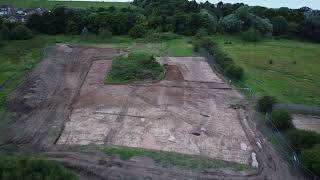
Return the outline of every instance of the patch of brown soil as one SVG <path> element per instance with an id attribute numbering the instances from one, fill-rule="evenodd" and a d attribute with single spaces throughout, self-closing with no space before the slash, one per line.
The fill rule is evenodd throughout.
<path id="1" fill-rule="evenodd" d="M 180 71 L 178 66 L 173 65 L 169 65 L 165 64 L 164 67 L 166 72 L 165 73 L 165 80 L 172 81 L 185 81 L 185 79 L 183 77 L 182 73 Z"/>

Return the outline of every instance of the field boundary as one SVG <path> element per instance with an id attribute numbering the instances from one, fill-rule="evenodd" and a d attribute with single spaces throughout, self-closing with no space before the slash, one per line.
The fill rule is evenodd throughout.
<path id="1" fill-rule="evenodd" d="M 297 154 L 294 149 L 289 143 L 284 136 L 280 131 L 272 122 L 268 114 L 265 115 L 259 114 L 251 117 L 256 123 L 258 128 L 265 137 L 271 142 L 272 146 L 281 156 L 287 163 L 291 169 L 291 173 L 295 175 L 304 179 L 311 179 L 316 180 L 320 179 L 319 177 L 301 163 Z M 215 60 L 214 56 L 210 55 L 204 48 L 199 48 L 199 54 L 206 58 L 208 63 L 213 70 L 219 73 L 216 73 L 222 80 L 231 85 L 237 90 L 243 94 L 249 102 L 251 107 L 255 108 L 257 100 L 257 96 L 253 89 L 252 89 L 241 81 L 232 80 L 226 76 L 222 68 Z M 309 107 L 311 110 L 310 106 L 301 106 L 300 104 L 301 109 Z M 316 113 L 317 112 L 318 108 L 315 108 Z"/>

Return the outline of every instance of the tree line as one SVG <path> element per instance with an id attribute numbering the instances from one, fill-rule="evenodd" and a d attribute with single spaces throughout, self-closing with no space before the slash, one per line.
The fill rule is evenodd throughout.
<path id="1" fill-rule="evenodd" d="M 107 8 L 103 8 L 73 9 L 62 6 L 57 6 L 50 11 L 41 15 L 37 14 L 32 14 L 24 25 L 34 33 L 57 34 L 81 34 L 82 30 L 86 27 L 90 33 L 100 34 L 129 35 L 135 38 L 143 37 L 146 33 L 155 32 L 161 33 L 166 32 L 172 32 L 188 36 L 196 35 L 200 31 L 208 34 L 223 33 L 236 33 L 249 31 L 249 35 L 253 33 L 258 33 L 262 36 L 284 36 L 301 37 L 320 42 L 320 17 L 306 19 L 304 15 L 303 9 L 293 9 L 285 8 L 273 9 L 257 6 L 248 6 L 242 3 L 230 4 L 220 2 L 216 5 L 209 2 L 199 3 L 195 1 L 181 0 L 135 0 L 131 3 L 134 5 L 127 8 L 117 8 L 113 7 Z M 12 32 L 20 23 L 14 23 L 4 22 L 1 19 L 1 36 L 3 39 L 19 39 L 28 38 L 32 37 L 26 28 L 19 26 L 19 33 L 27 32 L 29 35 L 25 37 L 22 35 L 17 38 Z"/>

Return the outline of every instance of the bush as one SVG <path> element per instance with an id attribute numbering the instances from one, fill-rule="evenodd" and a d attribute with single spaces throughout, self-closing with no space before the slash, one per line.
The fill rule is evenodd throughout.
<path id="1" fill-rule="evenodd" d="M 261 97 L 258 101 L 258 110 L 263 113 L 271 112 L 273 107 L 273 106 L 277 101 L 276 99 L 270 96 L 265 96 Z"/>
<path id="2" fill-rule="evenodd" d="M 250 42 L 256 42 L 261 40 L 261 36 L 259 31 L 253 28 L 251 28 L 247 31 L 242 33 L 242 36 L 243 40 Z"/>
<path id="3" fill-rule="evenodd" d="M 271 119 L 273 123 L 278 129 L 283 130 L 287 129 L 291 127 L 293 127 L 292 121 L 292 117 L 291 117 L 290 113 L 289 113 L 286 111 L 280 110 L 276 110 L 271 113 Z"/>
<path id="4" fill-rule="evenodd" d="M 30 29 L 23 25 L 18 25 L 18 26 L 14 28 L 10 34 L 11 39 L 20 40 L 30 39 L 33 38 L 33 35 Z"/>
<path id="5" fill-rule="evenodd" d="M 8 40 L 10 37 L 10 31 L 8 27 L 7 26 L 3 26 L 0 31 L 0 39 L 4 40 Z"/>
<path id="6" fill-rule="evenodd" d="M 285 133 L 288 139 L 290 144 L 299 152 L 312 147 L 315 145 L 320 143 L 320 135 L 315 132 L 302 130 L 294 129 L 293 129 Z"/>
<path id="7" fill-rule="evenodd" d="M 141 38 L 145 35 L 146 31 L 145 27 L 141 25 L 136 25 L 129 31 L 129 35 L 134 38 Z"/>
<path id="8" fill-rule="evenodd" d="M 209 35 L 207 30 L 203 28 L 200 28 L 197 32 L 195 36 L 197 38 L 205 37 Z"/>
<path id="9" fill-rule="evenodd" d="M 106 79 L 106 83 L 125 83 L 144 80 L 158 80 L 162 78 L 164 74 L 164 72 L 163 68 L 156 60 L 151 54 L 139 52 L 140 53 L 132 53 L 127 56 L 129 57 L 119 57 L 114 60 L 113 60 L 112 64 L 111 69 L 108 73 Z"/>
<path id="10" fill-rule="evenodd" d="M 112 33 L 109 29 L 105 28 L 100 28 L 99 30 L 99 34 L 101 38 L 105 39 L 109 39 L 112 38 Z"/>
<path id="11" fill-rule="evenodd" d="M 271 21 L 273 25 L 273 34 L 276 35 L 282 35 L 287 33 L 288 31 L 288 25 L 289 27 L 287 20 L 282 16 L 276 16 L 278 17 L 273 17 L 271 20 Z"/>
<path id="12" fill-rule="evenodd" d="M 240 67 L 233 64 L 228 66 L 227 67 L 225 70 L 226 75 L 230 78 L 235 80 L 239 80 L 243 77 L 244 73 L 244 72 L 243 68 Z"/>
<path id="13" fill-rule="evenodd" d="M 60 165 L 52 161 L 38 159 L 32 158 L 27 158 L 5 157 L 0 157 L 0 179 L 5 180 L 26 180 L 43 179 L 47 180 L 62 179 L 74 180 L 78 179 L 77 177 Z"/>
<path id="14" fill-rule="evenodd" d="M 172 32 L 158 33 L 160 32 L 152 32 L 152 31 L 148 33 L 149 35 L 147 36 L 147 40 L 151 42 L 155 42 L 166 41 L 172 40 L 180 38 L 180 36 Z"/>
<path id="15" fill-rule="evenodd" d="M 319 176 L 320 174 L 320 145 L 318 145 L 314 147 L 309 149 L 304 150 L 301 152 L 300 159 L 303 165 L 307 167 L 307 168 L 311 170 Z"/>

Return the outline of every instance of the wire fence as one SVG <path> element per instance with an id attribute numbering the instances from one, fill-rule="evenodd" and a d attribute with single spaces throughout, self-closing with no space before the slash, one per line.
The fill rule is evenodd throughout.
<path id="1" fill-rule="evenodd" d="M 305 114 L 320 115 L 320 107 L 318 106 L 312 106 L 296 104 L 288 104 L 282 103 L 278 103 L 274 105 L 273 109 L 280 110 L 285 110 L 292 113 L 301 114 Z"/>
<path id="2" fill-rule="evenodd" d="M 254 113 L 256 114 L 252 118 L 256 123 L 258 128 L 270 142 L 274 148 L 288 164 L 291 169 L 291 172 L 298 177 L 302 179 L 318 180 L 320 179 L 317 175 L 307 168 L 300 162 L 299 157 L 295 150 L 289 143 L 285 137 L 280 131 L 272 122 L 268 114 L 264 115 L 258 113 Z M 230 79 L 226 76 L 224 71 L 216 61 L 215 62 L 214 56 L 210 55 L 205 49 L 201 48 L 200 47 L 199 54 L 205 57 L 208 63 L 215 72 L 219 72 L 216 74 L 225 81 L 232 85 L 236 89 L 246 96 L 251 106 L 254 107 L 257 101 L 257 97 L 255 92 L 248 86 L 244 83 L 240 81 L 234 81 Z"/>

